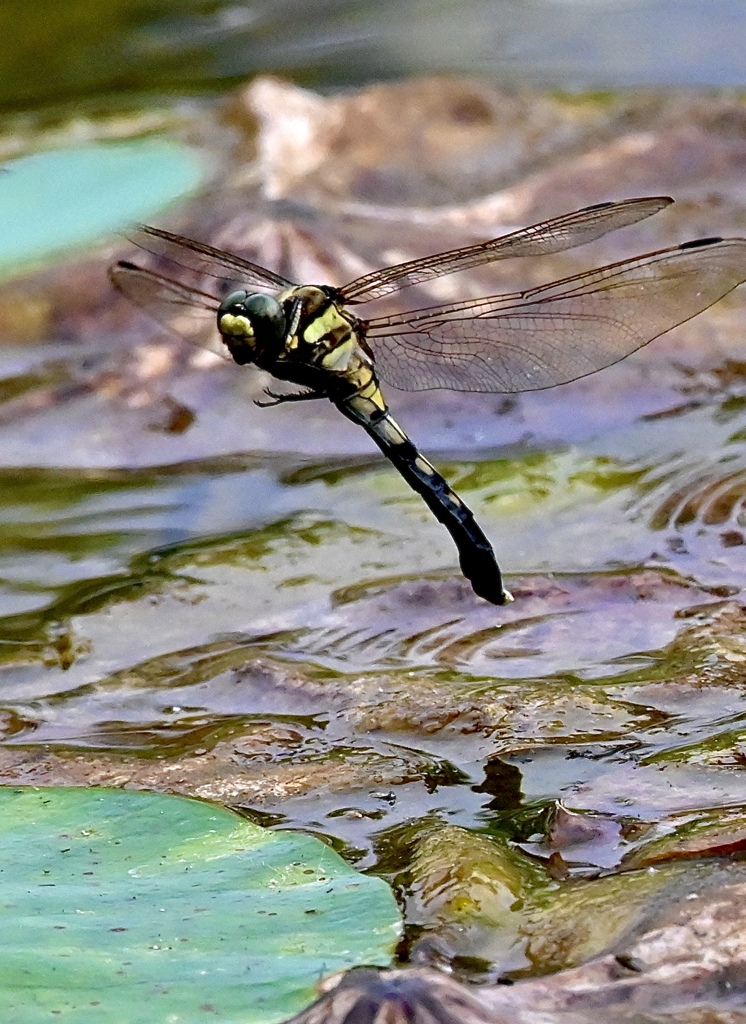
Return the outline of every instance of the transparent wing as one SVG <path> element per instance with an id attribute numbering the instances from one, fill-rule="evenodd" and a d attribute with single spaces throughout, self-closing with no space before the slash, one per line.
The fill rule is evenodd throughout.
<path id="1" fill-rule="evenodd" d="M 648 197 L 599 204 L 530 226 L 493 240 L 414 260 L 370 273 L 356 279 L 341 289 L 345 303 L 360 303 L 383 297 L 397 289 L 502 259 L 550 254 L 586 244 L 612 231 L 638 222 L 658 212 L 674 201 L 668 197 Z"/>
<path id="2" fill-rule="evenodd" d="M 218 278 L 241 282 L 241 286 L 252 285 L 279 290 L 294 286 L 293 282 L 259 265 L 226 251 L 214 248 L 204 243 L 157 228 L 143 225 L 129 237 L 132 242 L 142 249 L 192 272 Z"/>
<path id="3" fill-rule="evenodd" d="M 223 358 L 229 358 L 217 330 L 216 318 L 221 299 L 216 295 L 171 279 L 154 271 L 126 261 L 120 261 L 109 268 L 109 276 L 114 286 L 129 299 L 169 330 L 178 334 L 191 344 L 216 353 Z"/>
<path id="4" fill-rule="evenodd" d="M 366 332 L 382 378 L 397 388 L 414 391 L 442 388 L 458 391 L 512 393 L 548 388 L 588 375 L 616 362 L 712 305 L 746 279 L 746 238 L 700 240 L 610 265 L 519 293 L 493 296 L 369 320 Z"/>

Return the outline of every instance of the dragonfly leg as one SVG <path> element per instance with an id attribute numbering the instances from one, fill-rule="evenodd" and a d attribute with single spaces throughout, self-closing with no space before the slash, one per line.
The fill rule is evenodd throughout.
<path id="1" fill-rule="evenodd" d="M 295 402 L 326 398 L 327 396 L 320 392 L 309 390 L 285 394 L 274 393 L 271 389 L 267 388 L 263 391 L 268 397 L 269 401 L 259 400 L 254 400 L 254 404 L 261 408 L 272 407 L 289 402 Z"/>

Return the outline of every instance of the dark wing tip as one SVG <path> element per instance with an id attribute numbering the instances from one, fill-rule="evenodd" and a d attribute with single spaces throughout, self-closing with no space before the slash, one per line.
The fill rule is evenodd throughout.
<path id="1" fill-rule="evenodd" d="M 141 269 L 135 264 L 127 260 L 119 260 L 108 267 L 108 276 L 110 281 L 114 287 L 121 291 L 121 275 L 138 271 Z"/>
<path id="2" fill-rule="evenodd" d="M 685 250 L 698 248 L 719 243 L 725 240 L 720 236 L 713 236 L 704 238 L 691 240 L 683 243 L 679 246 L 679 250 Z"/>
<path id="3" fill-rule="evenodd" d="M 675 200 L 669 196 L 647 196 L 628 200 L 629 204 L 636 203 L 646 203 L 650 204 L 654 203 L 658 204 L 658 208 L 662 209 L 674 203 Z M 605 201 L 582 208 L 579 212 L 584 212 L 601 210 L 620 205 L 620 201 Z"/>

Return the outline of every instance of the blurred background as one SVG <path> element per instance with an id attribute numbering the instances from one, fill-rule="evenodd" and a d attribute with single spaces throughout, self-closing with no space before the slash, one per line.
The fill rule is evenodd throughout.
<path id="1" fill-rule="evenodd" d="M 743 86 L 745 13 L 739 0 L 404 0 L 318 0 L 312 4 L 291 0 L 245 3 L 224 3 L 202 0 L 114 0 L 104 6 L 92 0 L 42 0 L 30 6 L 21 0 L 4 0 L 0 12 L 2 75 L 0 102 L 6 111 L 26 112 L 70 103 L 114 106 L 150 98 L 224 91 L 250 75 L 271 71 L 312 87 L 353 86 L 367 82 L 433 72 L 478 74 L 508 85 L 529 84 L 556 89 L 600 90 L 657 86 Z"/>

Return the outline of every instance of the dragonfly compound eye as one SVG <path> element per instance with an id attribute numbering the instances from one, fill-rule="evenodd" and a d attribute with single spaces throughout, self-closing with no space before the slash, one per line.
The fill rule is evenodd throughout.
<path id="1" fill-rule="evenodd" d="M 218 310 L 218 328 L 234 359 L 238 363 L 251 362 L 257 352 L 281 343 L 286 329 L 286 319 L 281 305 L 274 297 L 257 293 L 250 293 L 244 290 L 238 290 L 228 295 L 221 304 Z"/>

